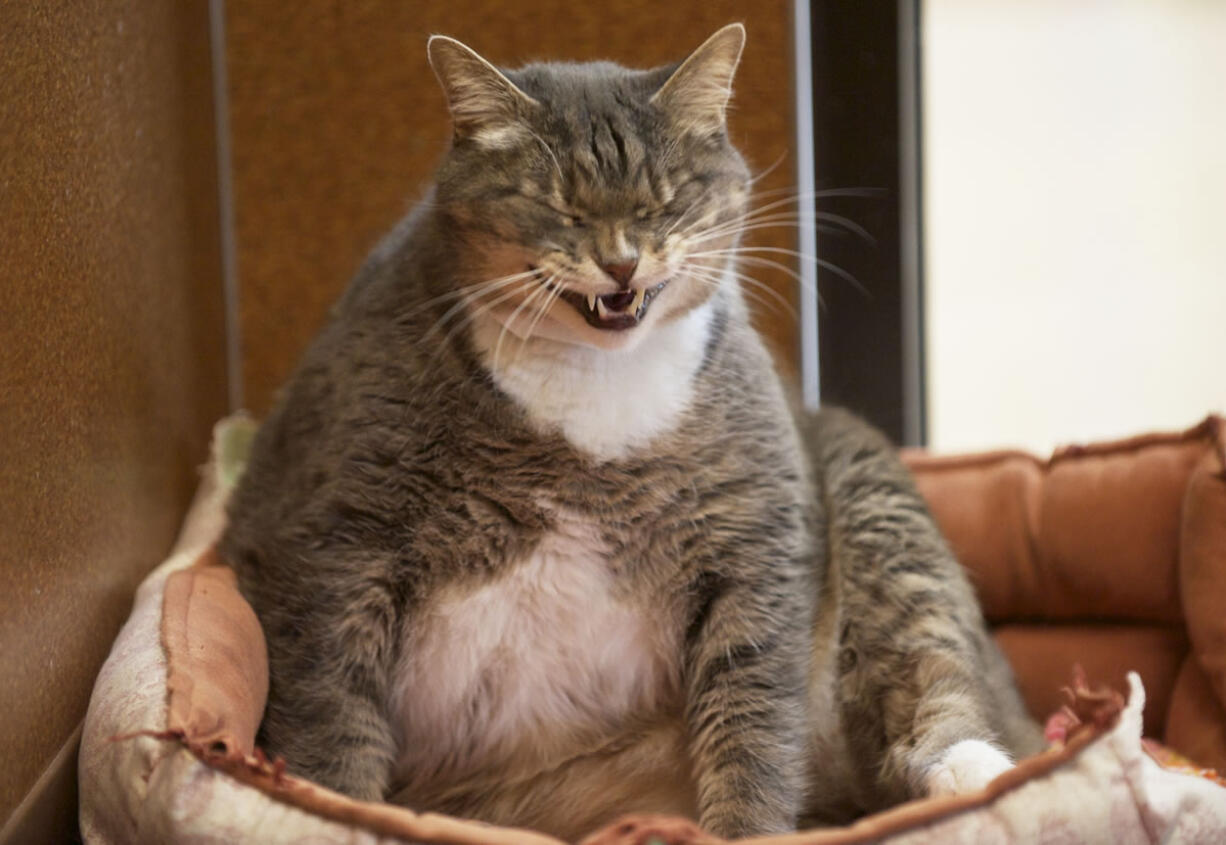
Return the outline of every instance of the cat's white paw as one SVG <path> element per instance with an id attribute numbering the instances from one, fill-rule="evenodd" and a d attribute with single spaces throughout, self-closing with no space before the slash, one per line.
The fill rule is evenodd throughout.
<path id="1" fill-rule="evenodd" d="M 980 740 L 963 740 L 948 748 L 940 762 L 931 768 L 925 780 L 929 796 L 959 794 L 976 791 L 984 787 L 997 776 L 1013 767 L 1014 763 L 1008 756 L 993 744 Z"/>

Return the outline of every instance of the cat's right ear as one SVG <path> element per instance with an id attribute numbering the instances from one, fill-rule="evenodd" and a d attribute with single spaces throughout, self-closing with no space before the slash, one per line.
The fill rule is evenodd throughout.
<path id="1" fill-rule="evenodd" d="M 745 27 L 738 22 L 721 28 L 696 49 L 672 74 L 652 97 L 650 102 L 665 113 L 683 130 L 701 133 L 724 132 L 727 106 L 732 93 L 732 84 L 745 42 Z"/>
<path id="2" fill-rule="evenodd" d="M 491 64 L 460 41 L 435 34 L 428 41 L 428 55 L 431 66 L 440 82 L 448 102 L 456 139 L 471 139 L 485 146 L 495 147 L 512 146 L 526 129 L 522 121 L 530 109 L 539 104 L 524 93 Z"/>

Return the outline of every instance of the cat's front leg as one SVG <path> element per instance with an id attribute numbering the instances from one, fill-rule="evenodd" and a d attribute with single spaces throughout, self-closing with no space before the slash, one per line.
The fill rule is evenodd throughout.
<path id="1" fill-rule="evenodd" d="M 691 627 L 686 684 L 690 750 L 702 827 L 725 838 L 794 830 L 801 800 L 803 777 L 803 727 L 811 593 L 798 570 L 762 573 L 757 578 L 722 584 L 713 592 Z"/>
<path id="2" fill-rule="evenodd" d="M 299 619 L 286 626 L 268 625 L 271 680 L 269 701 L 261 731 L 264 744 L 271 754 L 285 759 L 289 771 L 359 800 L 382 801 L 388 789 L 395 749 L 394 737 L 387 716 L 388 671 L 395 652 L 394 629 L 395 609 L 390 595 L 379 585 L 356 579 L 350 584 L 336 586 L 325 602 L 307 613 L 311 621 Z"/>

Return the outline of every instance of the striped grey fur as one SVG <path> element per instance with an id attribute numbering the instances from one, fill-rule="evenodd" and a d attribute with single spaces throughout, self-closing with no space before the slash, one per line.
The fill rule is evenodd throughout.
<path id="1" fill-rule="evenodd" d="M 231 501 L 222 550 L 264 626 L 272 683 L 260 741 L 295 771 L 351 795 L 577 836 L 631 809 L 687 813 L 721 836 L 793 829 L 799 822 L 835 822 L 925 792 L 927 774 L 963 738 L 996 741 L 1016 754 L 1032 750 L 1035 737 L 961 572 L 888 444 L 850 416 L 827 411 L 797 427 L 733 276 L 711 285 L 675 279 L 658 301 L 659 321 L 632 331 L 661 333 L 702 312 L 701 362 L 685 379 L 690 398 L 674 423 L 622 453 L 596 454 L 539 421 L 501 386 L 499 365 L 479 341 L 473 303 L 457 310 L 455 292 L 492 274 L 518 272 L 524 254 L 550 255 L 562 275 L 630 248 L 640 256 L 693 247 L 669 234 L 741 220 L 749 190 L 748 172 L 723 130 L 722 99 L 743 38 L 737 26 L 719 32 L 682 67 L 640 72 L 609 65 L 535 65 L 501 75 L 455 45 L 439 45 L 436 60 L 458 131 L 431 195 L 374 251 L 308 351 L 259 433 L 248 468 Z M 535 629 L 542 654 L 524 631 L 547 606 L 567 620 L 608 619 L 626 665 L 603 663 L 599 638 L 584 653 L 582 631 Z M 466 666 L 485 633 L 454 626 L 505 614 L 529 601 L 477 668 Z M 511 698 L 520 673 L 556 665 L 574 677 L 541 676 L 537 701 Z M 554 588 L 599 586 L 568 604 Z M 583 552 L 563 567 L 541 549 Z M 638 632 L 622 644 L 618 625 Z M 705 87 L 699 71 L 721 77 Z"/>
<path id="2" fill-rule="evenodd" d="M 1042 749 L 1041 737 L 1018 697 L 1009 667 L 989 635 L 969 582 L 943 539 L 905 467 L 886 438 L 849 413 L 834 408 L 802 420 L 803 435 L 818 476 L 819 499 L 827 548 L 826 588 L 839 595 L 828 625 L 832 675 L 820 680 L 831 685 L 832 712 L 814 716 L 838 722 L 850 766 L 833 778 L 822 775 L 823 762 L 815 760 L 809 787 L 822 795 L 809 808 L 811 823 L 844 820 L 850 815 L 879 809 L 924 793 L 924 777 L 946 749 L 964 739 L 993 739 L 1019 757 Z"/>

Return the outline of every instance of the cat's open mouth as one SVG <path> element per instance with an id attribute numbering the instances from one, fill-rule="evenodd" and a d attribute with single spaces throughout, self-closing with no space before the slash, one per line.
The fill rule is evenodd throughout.
<path id="1" fill-rule="evenodd" d="M 669 279 L 647 288 L 638 288 L 602 295 L 584 294 L 571 290 L 561 290 L 560 297 L 576 309 L 590 325 L 598 329 L 618 331 L 635 327 L 644 319 L 652 302 L 667 285 Z M 555 285 L 546 280 L 545 285 L 551 289 L 556 289 Z"/>

